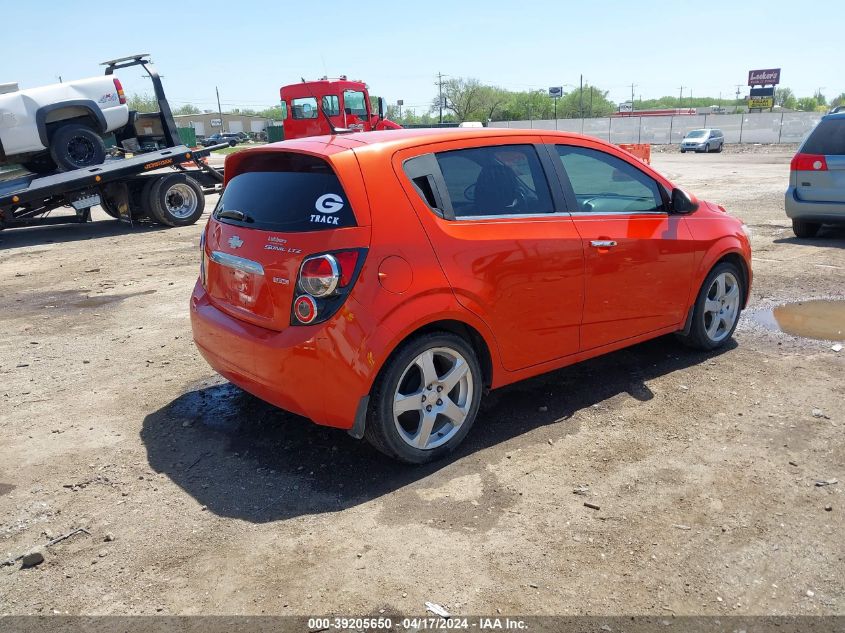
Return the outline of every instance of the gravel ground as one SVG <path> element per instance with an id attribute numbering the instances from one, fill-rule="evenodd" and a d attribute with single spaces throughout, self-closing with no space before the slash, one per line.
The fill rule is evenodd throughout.
<path id="1" fill-rule="evenodd" d="M 425 601 L 437 602 L 457 614 L 842 614 L 845 610 L 845 451 L 843 447 L 845 352 L 832 352 L 831 343 L 790 337 L 767 329 L 754 316 L 776 304 L 811 298 L 844 298 L 845 230 L 829 230 L 814 242 L 793 238 L 783 211 L 790 149 L 765 147 L 759 151 L 702 155 L 655 152 L 654 164 L 683 187 L 724 205 L 752 226 L 755 273 L 754 296 L 731 345 L 716 354 L 691 353 L 666 337 L 491 393 L 466 444 L 449 460 L 423 467 L 400 466 L 346 435 L 271 408 L 217 378 L 192 346 L 187 305 L 198 267 L 198 225 L 182 229 L 124 228 L 97 211 L 94 223 L 0 232 L 0 324 L 0 559 L 38 548 L 46 559 L 36 567 L 0 566 L 0 614 L 422 614 Z M 48 541 L 78 528 L 86 530 L 48 547 Z"/>

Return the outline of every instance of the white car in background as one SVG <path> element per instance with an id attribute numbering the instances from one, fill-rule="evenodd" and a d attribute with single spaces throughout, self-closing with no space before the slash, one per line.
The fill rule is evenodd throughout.
<path id="1" fill-rule="evenodd" d="M 57 170 L 66 171 L 103 163 L 106 156 L 103 135 L 123 129 L 129 121 L 129 108 L 120 82 L 115 76 L 102 76 L 22 90 L 14 83 L 0 84 L 0 165 L 17 163 L 36 173 L 50 173 Z"/>

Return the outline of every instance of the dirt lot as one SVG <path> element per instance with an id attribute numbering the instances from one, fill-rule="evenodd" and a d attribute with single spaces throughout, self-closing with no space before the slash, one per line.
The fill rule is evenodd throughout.
<path id="1" fill-rule="evenodd" d="M 0 567 L 0 614 L 362 614 L 423 613 L 425 601 L 437 602 L 457 614 L 845 614 L 845 406 L 845 352 L 832 352 L 831 344 L 766 331 L 752 316 L 778 303 L 808 298 L 844 297 L 845 231 L 829 231 L 813 242 L 793 238 L 783 211 L 789 152 L 702 154 L 656 153 L 654 164 L 678 183 L 731 209 L 754 229 L 755 279 L 752 302 L 729 349 L 713 355 L 687 352 L 670 339 L 658 340 L 494 392 L 461 451 L 445 463 L 413 468 L 394 463 L 342 432 L 324 429 L 263 404 L 216 378 L 192 345 L 187 304 L 197 272 L 200 224 L 183 229 L 123 228 L 100 212 L 91 224 L 0 232 L 0 382 L 0 559 L 40 546 L 46 561 L 35 568 Z M 47 548 L 43 544 L 80 526 L 88 530 Z"/>

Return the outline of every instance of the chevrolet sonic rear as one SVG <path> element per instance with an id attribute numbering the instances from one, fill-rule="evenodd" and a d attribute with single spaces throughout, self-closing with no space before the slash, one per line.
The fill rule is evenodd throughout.
<path id="1" fill-rule="evenodd" d="M 210 365 L 231 382 L 272 404 L 369 440 L 379 451 L 416 464 L 439 458 L 460 444 L 475 421 L 484 391 L 672 332 L 693 348 L 712 349 L 730 340 L 751 285 L 750 249 L 745 226 L 716 205 L 698 201 L 620 148 L 589 137 L 545 131 L 465 130 L 404 130 L 302 139 L 239 152 L 227 158 L 225 188 L 202 236 L 200 274 L 190 302 L 195 343 Z"/>

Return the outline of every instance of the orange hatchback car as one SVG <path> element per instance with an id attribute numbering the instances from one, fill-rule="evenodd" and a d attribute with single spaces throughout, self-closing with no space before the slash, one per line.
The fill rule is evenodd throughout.
<path id="1" fill-rule="evenodd" d="M 622 149 L 594 138 L 544 131 L 482 129 L 429 130 L 372 132 L 308 138 L 244 151 L 227 157 L 225 189 L 203 234 L 201 272 L 190 302 L 194 340 L 205 359 L 225 378 L 267 402 L 370 441 L 379 451 L 411 463 L 430 462 L 456 447 L 471 429 L 485 391 L 665 334 L 676 333 L 684 342 L 701 349 L 717 348 L 730 338 L 748 298 L 752 278 L 747 228 L 718 205 L 698 201 Z"/>

